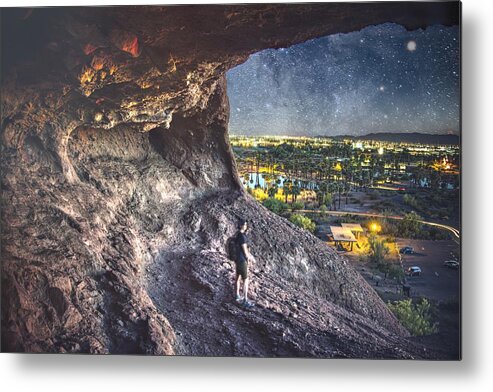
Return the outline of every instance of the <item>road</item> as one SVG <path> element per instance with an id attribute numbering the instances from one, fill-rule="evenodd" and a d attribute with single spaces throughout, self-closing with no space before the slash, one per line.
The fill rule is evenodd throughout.
<path id="1" fill-rule="evenodd" d="M 401 220 L 405 218 L 402 216 L 392 215 L 392 216 L 380 214 L 365 212 L 358 212 L 336 211 L 307 210 L 298 210 L 299 212 L 306 213 L 323 213 L 329 215 L 337 216 L 352 215 L 368 217 L 373 218 L 383 218 L 388 219 Z M 454 241 L 458 243 L 460 242 L 460 234 L 459 230 L 451 226 L 446 225 L 438 223 L 421 220 L 418 221 L 423 224 L 437 227 L 448 231 L 452 233 Z"/>

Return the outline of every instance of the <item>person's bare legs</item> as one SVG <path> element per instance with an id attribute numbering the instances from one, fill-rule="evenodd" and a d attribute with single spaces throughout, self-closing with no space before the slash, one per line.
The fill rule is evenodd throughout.
<path id="1" fill-rule="evenodd" d="M 249 278 L 248 278 L 243 281 L 244 300 L 246 302 L 248 302 L 248 292 Z"/>
<path id="2" fill-rule="evenodd" d="M 235 282 L 235 287 L 236 297 L 240 297 L 240 283 L 241 275 L 239 274 L 238 273 Z"/>

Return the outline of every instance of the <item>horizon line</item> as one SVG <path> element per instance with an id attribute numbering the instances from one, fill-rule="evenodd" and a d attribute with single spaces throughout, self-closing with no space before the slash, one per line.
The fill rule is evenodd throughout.
<path id="1" fill-rule="evenodd" d="M 455 136 L 460 137 L 462 132 L 444 133 L 429 133 L 416 131 L 410 132 L 373 132 L 362 134 L 354 135 L 356 134 L 338 134 L 334 135 L 312 134 L 295 135 L 285 134 L 246 134 L 237 133 L 229 131 L 228 134 L 232 136 L 245 136 L 254 137 L 258 136 L 265 137 L 325 137 L 352 137 L 356 138 L 359 137 L 363 137 L 373 135 L 410 135 L 414 134 L 432 136 Z"/>

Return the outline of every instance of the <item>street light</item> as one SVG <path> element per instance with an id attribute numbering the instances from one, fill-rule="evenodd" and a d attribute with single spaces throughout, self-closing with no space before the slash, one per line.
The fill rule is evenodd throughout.
<path id="1" fill-rule="evenodd" d="M 378 223 L 374 222 L 370 224 L 370 231 L 374 233 L 377 233 L 381 231 L 381 227 Z"/>

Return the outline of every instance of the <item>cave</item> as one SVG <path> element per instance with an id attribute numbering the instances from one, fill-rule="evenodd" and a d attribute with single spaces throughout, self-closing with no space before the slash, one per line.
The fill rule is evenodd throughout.
<path id="1" fill-rule="evenodd" d="M 435 24 L 459 25 L 459 2 L 420 3 L 343 3 L 313 4 L 20 8 L 2 9 L 2 92 L 1 143 L 2 231 L 1 235 L 2 283 L 2 351 L 13 352 L 229 356 L 352 358 L 442 358 L 440 352 L 412 339 L 373 290 L 344 258 L 312 236 L 258 204 L 241 186 L 228 137 L 229 110 L 225 72 L 246 60 L 251 54 L 267 48 L 281 48 L 331 34 L 356 31 L 373 24 L 393 22 L 412 30 Z M 233 270 L 224 247 L 241 217 L 252 222 L 252 251 L 258 258 L 252 272 L 252 293 L 259 305 L 253 312 L 243 312 L 231 303 Z"/>

